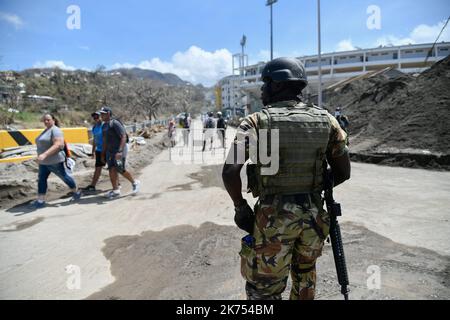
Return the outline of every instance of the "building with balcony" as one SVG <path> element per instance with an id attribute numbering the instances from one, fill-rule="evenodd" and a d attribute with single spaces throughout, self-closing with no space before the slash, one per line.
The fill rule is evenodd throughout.
<path id="1" fill-rule="evenodd" d="M 443 59 L 450 54 L 450 42 L 442 42 L 437 44 L 433 47 L 433 43 L 425 44 L 419 44 L 399 46 L 382 46 L 370 49 L 360 49 L 351 51 L 327 53 L 321 56 L 322 89 L 337 83 L 343 81 L 375 71 L 392 68 L 402 72 L 412 74 L 422 72 L 438 61 Z M 229 76 L 233 78 L 233 85 L 230 89 L 230 95 L 237 95 L 233 90 L 237 91 L 246 96 L 247 104 L 247 108 L 252 112 L 257 110 L 262 106 L 259 100 L 260 92 L 260 88 L 262 84 L 260 77 L 262 69 L 264 68 L 265 62 L 261 62 L 246 67 L 242 75 Z M 305 90 L 303 94 L 316 94 L 318 86 L 318 67 L 319 63 L 317 55 L 297 57 L 303 62 L 307 73 L 309 85 Z"/>
<path id="2" fill-rule="evenodd" d="M 242 113 L 242 109 L 246 107 L 246 93 L 242 91 L 240 87 L 241 81 L 241 76 L 237 75 L 232 75 L 224 78 L 219 81 L 216 87 L 216 102 L 218 105 L 216 106 L 219 111 L 221 109 L 229 112 L 227 113 L 231 115 L 236 115 L 236 113 Z"/>

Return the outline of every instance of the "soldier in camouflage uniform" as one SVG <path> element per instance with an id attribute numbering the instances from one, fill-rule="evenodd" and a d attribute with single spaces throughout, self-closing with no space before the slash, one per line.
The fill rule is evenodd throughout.
<path id="1" fill-rule="evenodd" d="M 340 127 L 336 119 L 326 111 L 315 106 L 303 103 L 301 93 L 308 83 L 303 65 L 297 59 L 279 58 L 268 63 L 262 71 L 262 97 L 264 109 L 245 118 L 238 129 L 232 150 L 224 166 L 222 175 L 225 186 L 235 205 L 235 223 L 250 234 L 242 240 L 241 257 L 241 273 L 246 281 L 246 291 L 248 299 L 253 300 L 281 299 L 290 272 L 292 279 L 292 287 L 290 299 L 314 299 L 316 279 L 315 261 L 321 255 L 324 242 L 329 233 L 330 217 L 324 209 L 321 194 L 323 187 L 323 175 L 327 163 L 331 166 L 335 186 L 350 178 L 350 163 L 346 143 L 346 134 Z M 261 170 L 264 166 L 257 161 L 247 166 L 248 183 L 250 190 L 258 199 L 253 211 L 242 196 L 240 173 L 243 166 L 234 155 L 242 152 L 245 156 L 245 161 L 252 158 L 249 152 L 249 143 L 259 140 L 259 129 L 279 130 L 279 167 L 277 173 L 265 176 Z"/>

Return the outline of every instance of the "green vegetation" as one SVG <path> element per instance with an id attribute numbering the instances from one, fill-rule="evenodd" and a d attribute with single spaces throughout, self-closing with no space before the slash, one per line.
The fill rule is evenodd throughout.
<path id="1" fill-rule="evenodd" d="M 202 86 L 183 85 L 173 86 L 157 80 L 138 78 L 134 73 L 124 71 L 106 72 L 100 67 L 95 72 L 80 71 L 64 71 L 56 68 L 54 69 L 29 69 L 19 73 L 14 73 L 13 77 L 5 72 L 0 72 L 0 87 L 7 96 L 0 99 L 0 125 L 4 127 L 10 125 L 17 127 L 28 127 L 39 122 L 40 116 L 47 112 L 55 114 L 65 126 L 84 125 L 90 122 L 90 114 L 104 105 L 108 105 L 113 109 L 115 116 L 124 121 L 138 121 L 173 115 L 183 112 L 198 113 L 205 104 L 204 98 L 205 90 Z M 19 113 L 6 112 L 10 109 L 16 109 Z"/>

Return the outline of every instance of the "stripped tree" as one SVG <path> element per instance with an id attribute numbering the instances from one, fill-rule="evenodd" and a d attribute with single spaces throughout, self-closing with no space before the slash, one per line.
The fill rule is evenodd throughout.
<path id="1" fill-rule="evenodd" d="M 149 120 L 151 120 L 156 117 L 162 106 L 166 97 L 165 91 L 161 88 L 154 87 L 150 82 L 146 81 L 141 81 L 137 86 L 135 90 L 136 98 L 136 103 L 139 108 L 148 116 Z"/>

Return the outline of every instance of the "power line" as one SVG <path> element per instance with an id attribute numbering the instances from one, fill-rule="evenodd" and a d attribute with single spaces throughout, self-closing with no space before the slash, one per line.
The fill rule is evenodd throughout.
<path id="1" fill-rule="evenodd" d="M 450 16 L 449 16 L 446 22 L 441 30 L 432 47 L 429 51 L 424 62 L 425 65 L 425 67 L 428 60 L 428 58 L 432 56 L 432 53 L 435 47 L 435 46 L 443 32 L 447 25 L 450 20 Z"/>

